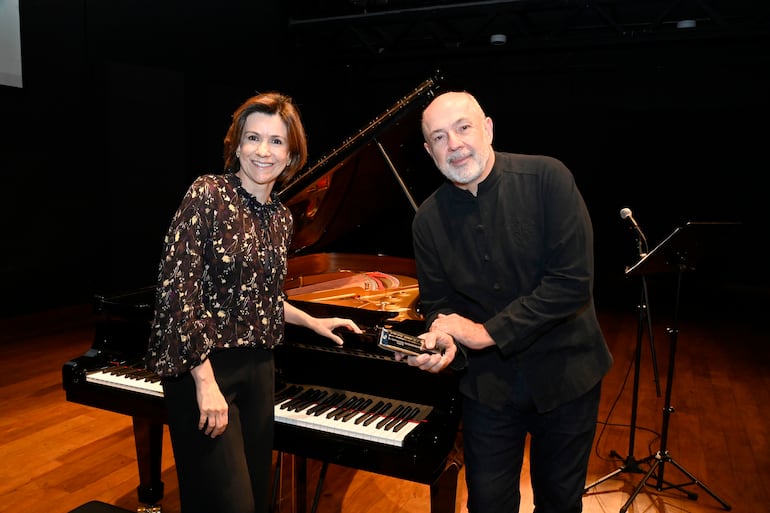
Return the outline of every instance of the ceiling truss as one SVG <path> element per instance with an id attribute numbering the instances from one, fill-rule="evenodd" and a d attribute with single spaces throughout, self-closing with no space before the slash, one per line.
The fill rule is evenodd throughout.
<path id="1" fill-rule="evenodd" d="M 733 39 L 756 39 L 766 42 L 770 33 L 770 3 L 747 0 L 507 0 L 451 2 L 391 0 L 340 0 L 334 1 L 293 1 L 289 24 L 289 33 L 295 49 L 311 53 L 322 50 L 325 55 L 342 59 L 401 58 L 419 58 L 455 52 L 528 51 L 533 49 L 570 48 L 584 46 L 655 43 L 663 41 Z"/>

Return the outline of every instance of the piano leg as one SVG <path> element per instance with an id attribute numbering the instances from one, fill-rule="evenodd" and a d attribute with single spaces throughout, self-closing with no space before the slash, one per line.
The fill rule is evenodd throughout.
<path id="1" fill-rule="evenodd" d="M 323 485 L 328 468 L 328 462 L 324 461 L 323 460 L 319 478 L 317 483 L 313 501 L 311 508 L 311 513 L 316 513 L 318 504 L 320 500 Z"/>
<path id="2" fill-rule="evenodd" d="M 292 513 L 306 513 L 307 469 L 307 460 L 305 457 L 292 454 L 288 454 L 278 451 L 274 470 L 273 493 L 271 504 L 271 512 L 276 513 L 281 511 L 283 471 L 284 460 L 288 462 L 290 466 L 289 473 L 290 471 L 291 487 L 290 485 L 291 501 L 290 507 Z"/>
<path id="3" fill-rule="evenodd" d="M 133 416 L 133 426 L 140 483 L 137 489 L 139 502 L 152 505 L 159 503 L 163 497 L 164 491 L 164 484 L 161 479 L 162 450 L 163 434 L 163 424 L 154 422 L 142 417 Z"/>
<path id="4" fill-rule="evenodd" d="M 460 464 L 450 457 L 443 471 L 430 486 L 431 513 L 456 513 L 456 500 L 457 486 Z"/>
<path id="5" fill-rule="evenodd" d="M 275 513 L 279 512 L 279 506 L 281 490 L 283 453 L 279 451 L 276 454 L 275 461 L 273 483 L 271 501 L 271 505 L 269 511 L 271 513 Z"/>
<path id="6" fill-rule="evenodd" d="M 450 457 L 441 473 L 430 485 L 430 491 L 431 513 L 457 513 L 456 497 L 459 472 L 461 466 L 459 462 Z M 273 512 L 280 510 L 279 500 L 276 500 L 275 494 L 280 494 L 277 482 L 280 478 L 283 457 L 287 457 L 292 465 L 292 495 L 293 503 L 291 509 L 293 513 L 306 513 L 307 473 L 307 461 L 306 457 L 278 452 L 278 459 L 276 469 L 276 480 L 274 484 L 274 495 L 272 508 Z M 316 488 L 311 513 L 315 513 L 319 501 L 324 479 L 328 468 L 328 462 L 323 461 L 320 476 Z"/>
<path id="7" fill-rule="evenodd" d="M 294 511 L 297 513 L 306 513 L 306 501 L 307 479 L 307 459 L 302 456 L 293 455 L 294 465 L 294 493 L 295 507 Z"/>

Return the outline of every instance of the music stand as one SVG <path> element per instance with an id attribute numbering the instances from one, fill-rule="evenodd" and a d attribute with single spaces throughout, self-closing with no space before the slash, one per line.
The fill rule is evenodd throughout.
<path id="1" fill-rule="evenodd" d="M 584 487 L 584 493 L 608 480 L 613 478 L 622 473 L 627 472 L 643 474 L 644 472 L 639 465 L 648 463 L 653 459 L 654 454 L 638 461 L 634 456 L 637 421 L 640 370 L 641 366 L 643 338 L 646 324 L 650 347 L 654 379 L 657 397 L 661 396 L 654 339 L 653 328 L 646 276 L 641 274 L 640 281 L 641 285 L 640 289 L 641 295 L 637 309 L 638 315 L 636 344 L 634 360 L 634 375 L 632 389 L 632 396 L 628 451 L 625 459 L 613 449 L 610 453 L 611 457 L 622 460 L 622 466 Z M 646 240 L 642 234 L 638 232 L 639 257 L 644 258 L 648 250 Z"/>
<path id="2" fill-rule="evenodd" d="M 619 512 L 624 513 L 652 476 L 659 470 L 656 476 L 656 490 L 661 491 L 666 489 L 675 488 L 683 492 L 691 499 L 696 500 L 698 495 L 681 489 L 684 487 L 696 484 L 729 511 L 732 507 L 713 492 L 670 456 L 667 446 L 670 416 L 673 410 L 671 406 L 671 397 L 678 333 L 678 319 L 682 276 L 684 272 L 695 270 L 695 265 L 705 253 L 704 244 L 708 241 L 712 243 L 737 223 L 689 222 L 685 225 L 677 228 L 662 242 L 636 264 L 625 271 L 627 276 L 641 276 L 659 273 L 676 273 L 676 283 L 672 327 L 668 329 L 670 344 L 669 360 L 663 417 L 660 449 L 644 461 L 652 459 L 652 465 Z M 691 480 L 681 484 L 671 484 L 664 481 L 664 471 L 666 462 L 672 464 Z"/>

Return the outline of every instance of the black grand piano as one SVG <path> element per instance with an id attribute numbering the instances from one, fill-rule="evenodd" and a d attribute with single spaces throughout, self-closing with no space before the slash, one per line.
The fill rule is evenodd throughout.
<path id="1" fill-rule="evenodd" d="M 287 325 L 285 343 L 276 349 L 276 452 L 296 458 L 295 501 L 298 510 L 304 511 L 306 457 L 324 463 L 316 489 L 316 501 L 329 462 L 430 485 L 432 513 L 454 513 L 459 463 L 452 457 L 460 416 L 456 380 L 452 374 L 433 375 L 410 367 L 376 346 L 377 331 L 384 327 L 415 335 L 423 330 L 414 262 L 411 256 L 410 223 L 417 205 L 438 185 L 440 177 L 420 145 L 419 117 L 423 108 L 439 88 L 439 76 L 429 78 L 279 191 L 282 201 L 293 211 L 295 228 L 285 288 L 290 301 L 315 315 L 338 315 L 354 318 L 365 335 L 344 334 L 345 344 L 341 348 L 305 329 Z M 148 375 L 143 363 L 154 306 L 154 286 L 96 297 L 97 325 L 91 349 L 63 365 L 63 384 L 67 400 L 132 416 L 139 474 L 138 501 L 158 508 L 163 496 L 161 460 L 165 411 L 159 382 Z M 293 411 L 285 406 L 295 397 L 319 391 L 410 408 L 413 417 L 398 430 L 376 428 L 380 422 L 350 422 Z M 382 418 L 394 416 L 389 410 Z"/>

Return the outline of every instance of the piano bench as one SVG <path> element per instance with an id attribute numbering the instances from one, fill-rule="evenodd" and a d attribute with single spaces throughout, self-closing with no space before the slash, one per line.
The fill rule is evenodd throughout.
<path id="1" fill-rule="evenodd" d="M 94 501 L 90 501 L 72 510 L 67 513 L 134 513 L 129 510 L 99 501 L 95 500 Z"/>

